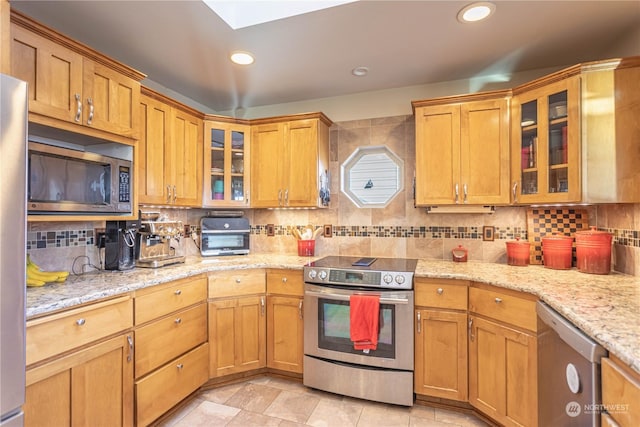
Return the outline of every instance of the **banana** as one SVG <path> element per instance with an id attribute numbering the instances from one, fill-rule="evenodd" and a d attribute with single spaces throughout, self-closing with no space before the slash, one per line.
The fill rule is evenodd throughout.
<path id="1" fill-rule="evenodd" d="M 43 286 L 46 282 L 28 277 L 27 276 L 26 283 L 28 287 L 38 287 Z"/>
<path id="2" fill-rule="evenodd" d="M 30 280 L 32 284 L 31 286 L 41 286 L 45 283 L 54 282 L 63 283 L 67 278 L 70 272 L 64 271 L 43 271 L 38 265 L 33 262 L 27 253 L 27 263 L 26 268 L 27 278 L 28 282 Z"/>

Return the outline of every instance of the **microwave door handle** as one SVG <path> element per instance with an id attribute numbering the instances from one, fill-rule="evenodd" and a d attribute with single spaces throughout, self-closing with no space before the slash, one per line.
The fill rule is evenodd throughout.
<path id="1" fill-rule="evenodd" d="M 325 298 L 330 298 L 343 301 L 349 301 L 350 295 L 335 294 L 328 292 L 318 292 L 314 291 L 306 290 L 304 295 L 315 296 Z M 408 304 L 409 300 L 405 298 L 390 298 L 380 297 L 380 303 L 395 304 Z"/>

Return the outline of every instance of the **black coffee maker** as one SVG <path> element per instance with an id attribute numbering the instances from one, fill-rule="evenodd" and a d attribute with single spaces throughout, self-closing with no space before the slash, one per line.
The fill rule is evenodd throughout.
<path id="1" fill-rule="evenodd" d="M 121 221 L 106 221 L 105 235 L 105 270 L 127 270 L 135 267 L 136 251 L 136 234 L 139 227 L 139 221 L 135 220 L 131 221 Z"/>

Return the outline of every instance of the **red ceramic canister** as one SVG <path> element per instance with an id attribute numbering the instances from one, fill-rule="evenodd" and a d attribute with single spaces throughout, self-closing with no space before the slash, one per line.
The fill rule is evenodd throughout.
<path id="1" fill-rule="evenodd" d="M 506 242 L 507 250 L 507 257 L 508 265 L 517 266 L 528 266 L 530 258 L 530 243 L 527 241 L 522 241 L 518 238 L 514 241 L 510 241 Z"/>
<path id="2" fill-rule="evenodd" d="M 594 226 L 590 230 L 575 232 L 576 244 L 576 250 L 577 266 L 578 270 L 585 273 L 598 274 L 609 274 L 611 269 L 611 260 L 612 234 L 604 231 L 598 231 Z"/>
<path id="3" fill-rule="evenodd" d="M 558 234 L 542 237 L 542 250 L 544 267 L 554 269 L 570 269 L 572 265 L 572 249 L 573 239 L 572 237 Z"/>

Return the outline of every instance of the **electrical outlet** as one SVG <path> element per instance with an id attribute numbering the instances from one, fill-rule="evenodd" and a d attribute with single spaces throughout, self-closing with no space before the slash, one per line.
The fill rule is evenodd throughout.
<path id="1" fill-rule="evenodd" d="M 94 241 L 95 245 L 99 248 L 104 248 L 106 243 L 106 229 L 104 228 L 95 228 L 94 231 Z"/>
<path id="2" fill-rule="evenodd" d="M 184 227 L 184 237 L 190 237 L 191 235 L 191 226 L 189 224 L 185 224 Z"/>
<path id="3" fill-rule="evenodd" d="M 266 228 L 267 232 L 267 236 L 272 237 L 275 235 L 275 228 L 274 224 L 267 224 Z"/>
<path id="4" fill-rule="evenodd" d="M 330 224 L 325 224 L 324 227 L 324 231 L 323 236 L 326 238 L 331 238 L 332 236 L 332 225 Z"/>

